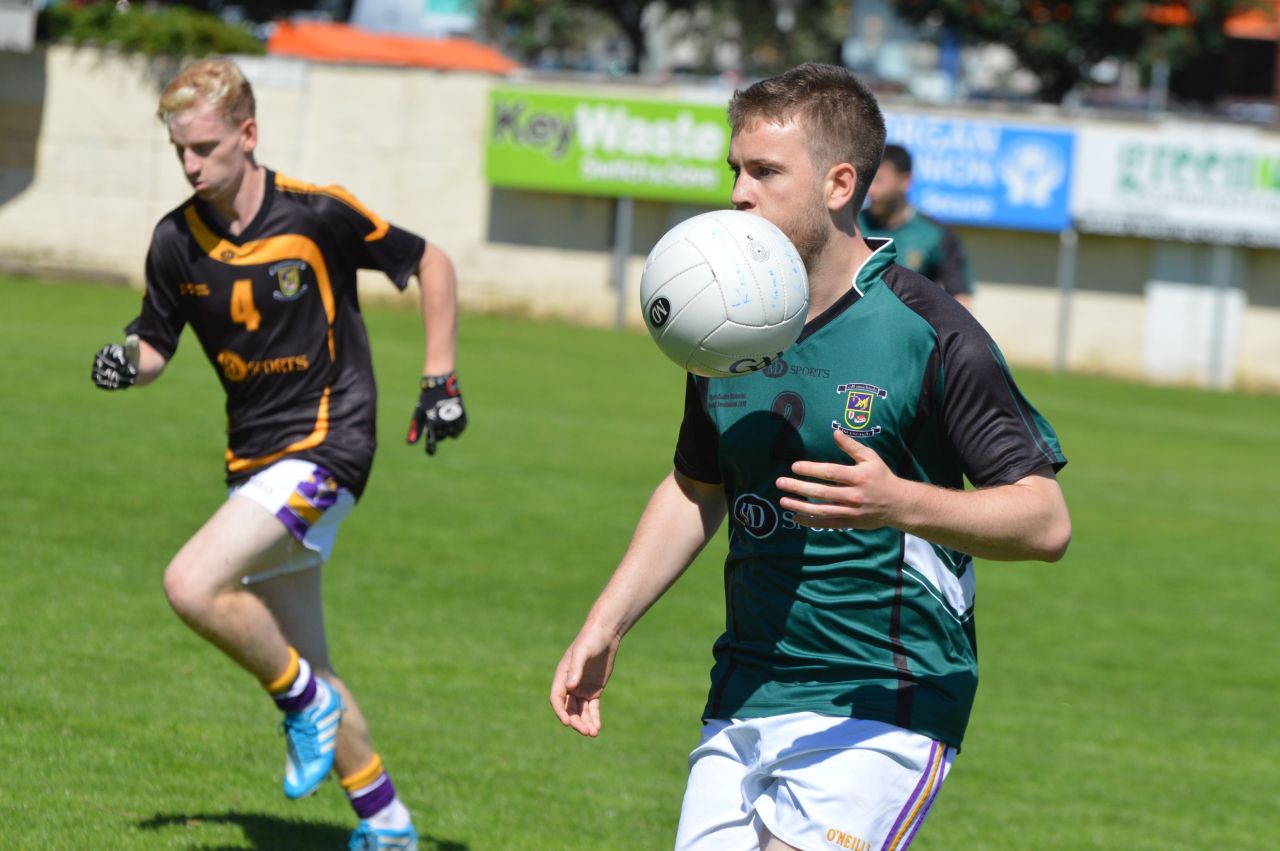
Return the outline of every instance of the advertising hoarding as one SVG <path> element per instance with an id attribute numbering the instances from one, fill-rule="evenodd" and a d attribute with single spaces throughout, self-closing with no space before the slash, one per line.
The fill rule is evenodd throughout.
<path id="1" fill-rule="evenodd" d="M 487 179 L 496 186 L 567 193 L 670 201 L 716 206 L 728 206 L 734 179 L 726 163 L 729 135 L 725 106 L 554 92 L 504 86 L 491 91 L 487 126 L 485 166 Z"/>
<path id="2" fill-rule="evenodd" d="M 1073 210 L 1082 231 L 1228 245 L 1280 246 L 1280 138 L 1250 128 L 1173 122 L 1147 127 L 1092 127 L 1081 130 Z"/>
<path id="3" fill-rule="evenodd" d="M 944 222 L 1018 230 L 1059 231 L 1070 225 L 1069 200 L 1075 139 L 1074 131 L 977 119 L 940 117 L 935 115 L 889 112 L 886 116 L 888 142 L 904 146 L 913 156 L 911 200 L 916 207 Z"/>

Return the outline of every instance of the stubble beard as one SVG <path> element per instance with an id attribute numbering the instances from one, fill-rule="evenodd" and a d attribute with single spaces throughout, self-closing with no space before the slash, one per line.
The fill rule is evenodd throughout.
<path id="1" fill-rule="evenodd" d="M 815 198 L 814 203 L 806 208 L 807 212 L 799 219 L 793 227 L 788 229 L 788 235 L 808 271 L 812 272 L 830 240 L 830 226 L 829 217 L 824 206 L 819 203 L 819 199 Z"/>

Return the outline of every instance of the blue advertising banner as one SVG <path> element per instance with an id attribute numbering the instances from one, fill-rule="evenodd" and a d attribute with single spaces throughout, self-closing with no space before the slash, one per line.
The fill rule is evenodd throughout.
<path id="1" fill-rule="evenodd" d="M 913 160 L 911 200 L 916 207 L 944 222 L 1021 230 L 1060 231 L 1070 224 L 1069 195 L 1075 138 L 1073 131 L 972 119 L 946 118 L 924 114 L 886 113 L 887 141 L 901 145 L 909 151 Z"/>

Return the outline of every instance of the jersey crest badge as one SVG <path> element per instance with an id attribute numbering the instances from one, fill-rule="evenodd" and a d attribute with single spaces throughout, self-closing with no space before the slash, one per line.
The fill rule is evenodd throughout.
<path id="1" fill-rule="evenodd" d="M 304 261 L 292 260 L 287 260 L 275 264 L 268 269 L 269 274 L 276 280 L 277 290 L 271 294 L 276 301 L 294 301 L 307 291 L 307 286 L 303 281 L 302 273 L 306 270 L 307 265 Z"/>
<path id="2" fill-rule="evenodd" d="M 874 400 L 887 398 L 887 391 L 874 385 L 859 383 L 840 384 L 836 389 L 837 394 L 844 396 L 843 422 L 832 420 L 832 428 L 840 430 L 849 435 L 861 437 L 870 436 L 880 433 L 881 426 L 873 423 Z"/>

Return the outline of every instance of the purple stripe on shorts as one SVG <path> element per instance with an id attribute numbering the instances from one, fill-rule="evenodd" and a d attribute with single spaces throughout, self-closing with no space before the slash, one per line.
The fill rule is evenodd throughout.
<path id="1" fill-rule="evenodd" d="M 915 821 L 910 832 L 900 849 L 905 849 L 909 847 L 921 825 L 929 813 L 933 804 L 936 800 L 942 784 L 944 765 L 940 765 L 938 769 L 938 782 L 935 783 L 929 797 L 917 819 Z M 945 751 L 941 758 L 945 762 L 946 755 Z"/>
<path id="2" fill-rule="evenodd" d="M 325 468 L 317 466 L 309 479 L 299 483 L 296 492 L 302 495 L 315 507 L 322 511 L 333 505 L 337 500 L 339 489 L 333 481 L 332 473 Z"/>
<path id="3" fill-rule="evenodd" d="M 310 477 L 297 485 L 293 492 L 322 514 L 336 503 L 341 492 L 329 471 L 322 467 L 316 466 Z M 311 524 L 296 512 L 287 503 L 275 515 L 294 538 L 301 542 L 309 531 Z"/>
<path id="4" fill-rule="evenodd" d="M 369 786 L 348 795 L 351 804 L 358 817 L 363 820 L 374 816 L 392 802 L 396 796 L 395 789 L 387 772 L 383 771 L 375 781 Z"/>
<path id="5" fill-rule="evenodd" d="M 302 541 L 309 530 L 309 524 L 295 513 L 286 505 L 277 511 L 276 516 L 295 539 Z"/>
<path id="6" fill-rule="evenodd" d="M 926 762 L 926 766 L 917 785 L 914 789 L 889 832 L 880 851 L 888 851 L 892 846 L 895 839 L 914 806 L 916 801 L 929 778 L 939 744 L 933 740 L 929 757 Z"/>

